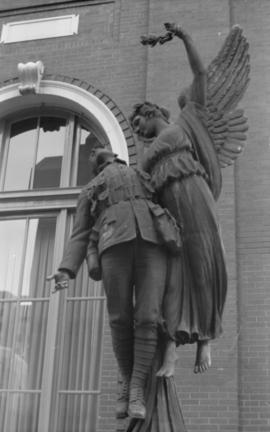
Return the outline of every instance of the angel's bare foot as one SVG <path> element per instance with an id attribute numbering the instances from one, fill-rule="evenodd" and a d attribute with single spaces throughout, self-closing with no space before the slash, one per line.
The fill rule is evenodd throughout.
<path id="1" fill-rule="evenodd" d="M 156 375 L 159 377 L 169 377 L 174 375 L 175 371 L 175 364 L 178 358 L 176 352 L 176 345 L 174 341 L 169 341 L 167 344 L 164 356 L 163 364 L 159 370 Z"/>
<path id="2" fill-rule="evenodd" d="M 206 371 L 211 365 L 211 348 L 210 343 L 207 339 L 206 341 L 198 341 L 197 344 L 197 348 L 196 359 L 194 369 L 194 373 L 202 373 Z"/>

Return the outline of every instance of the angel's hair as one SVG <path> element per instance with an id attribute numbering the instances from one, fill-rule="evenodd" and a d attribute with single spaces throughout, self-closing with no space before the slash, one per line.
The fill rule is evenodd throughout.
<path id="1" fill-rule="evenodd" d="M 149 119 L 153 117 L 161 117 L 165 120 L 168 121 L 170 116 L 170 112 L 165 108 L 164 107 L 160 107 L 157 105 L 147 101 L 143 103 L 139 104 L 135 104 L 133 107 L 133 111 L 129 117 L 129 119 L 131 126 L 135 117 L 139 115 Z"/>

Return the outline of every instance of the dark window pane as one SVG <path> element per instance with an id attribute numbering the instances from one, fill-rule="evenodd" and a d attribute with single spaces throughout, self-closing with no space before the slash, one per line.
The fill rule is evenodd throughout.
<path id="1" fill-rule="evenodd" d="M 33 163 L 35 155 L 35 151 L 37 136 L 37 118 L 32 118 L 12 124 L 11 128 L 6 173 L 5 177 L 4 190 L 15 190 L 28 189 L 30 186 Z"/>
<path id="2" fill-rule="evenodd" d="M 34 179 L 33 188 L 40 188 L 57 187 L 60 185 L 61 169 L 65 141 L 66 129 L 66 119 L 51 117 L 42 117 L 40 124 L 40 131 Z"/>

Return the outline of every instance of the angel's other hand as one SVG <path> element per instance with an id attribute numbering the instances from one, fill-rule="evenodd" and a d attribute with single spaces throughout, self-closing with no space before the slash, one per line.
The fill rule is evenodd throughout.
<path id="1" fill-rule="evenodd" d="M 164 23 L 164 25 L 167 31 L 172 33 L 181 38 L 184 36 L 184 32 L 181 26 L 178 25 L 174 23 Z"/>

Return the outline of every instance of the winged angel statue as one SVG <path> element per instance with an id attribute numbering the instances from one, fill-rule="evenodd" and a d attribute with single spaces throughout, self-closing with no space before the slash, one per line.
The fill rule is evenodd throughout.
<path id="1" fill-rule="evenodd" d="M 183 41 L 193 76 L 193 83 L 179 95 L 178 101 L 181 109 L 179 117 L 175 123 L 170 123 L 168 110 L 149 102 L 135 105 L 130 120 L 134 131 L 145 145 L 142 163 L 143 169 L 149 173 L 160 203 L 171 212 L 182 229 L 183 247 L 179 256 L 172 256 L 169 260 L 168 277 L 165 296 L 163 302 L 163 312 L 165 341 L 159 364 L 151 375 L 146 393 L 147 415 L 142 427 L 139 423 L 132 423 L 127 431 L 185 431 L 180 409 L 176 409 L 177 397 L 172 383 L 176 357 L 176 346 L 188 343 L 197 343 L 197 348 L 194 369 L 195 373 L 202 373 L 210 367 L 211 363 L 210 341 L 222 333 L 222 316 L 227 290 L 227 277 L 223 245 L 214 202 L 219 198 L 222 184 L 221 168 L 231 165 L 242 152 L 246 141 L 247 121 L 243 109 L 236 108 L 248 85 L 250 67 L 247 41 L 240 27 L 235 25 L 229 33 L 219 53 L 206 69 L 203 64 L 191 37 L 179 26 L 172 23 L 165 23 L 167 33 L 162 36 L 150 36 L 142 37 L 141 44 L 153 46 L 166 43 L 176 36 Z"/>

